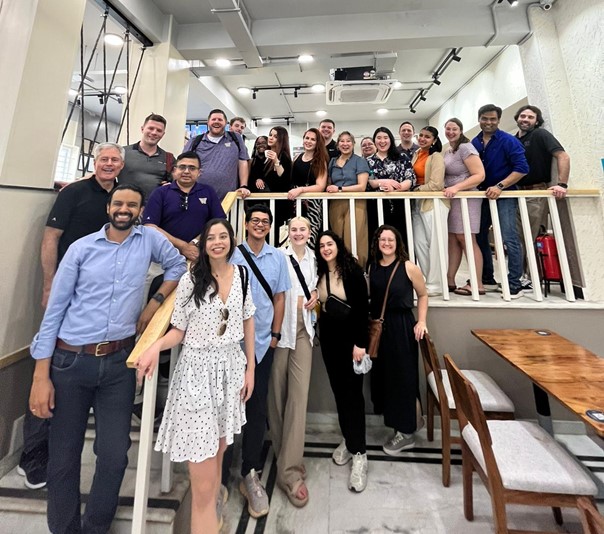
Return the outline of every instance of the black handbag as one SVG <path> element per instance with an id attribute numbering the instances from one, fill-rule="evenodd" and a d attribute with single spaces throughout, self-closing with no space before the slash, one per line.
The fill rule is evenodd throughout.
<path id="1" fill-rule="evenodd" d="M 328 295 L 324 305 L 325 312 L 330 316 L 340 320 L 346 320 L 350 315 L 352 310 L 350 305 L 345 301 L 332 294 L 331 295 L 330 287 L 329 272 L 326 275 L 326 287 Z"/>

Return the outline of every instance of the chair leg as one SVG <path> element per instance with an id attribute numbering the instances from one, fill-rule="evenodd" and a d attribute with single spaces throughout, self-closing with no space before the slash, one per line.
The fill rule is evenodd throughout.
<path id="1" fill-rule="evenodd" d="M 431 392 L 429 390 L 427 397 L 427 438 L 431 443 L 434 439 L 434 398 Z"/>
<path id="2" fill-rule="evenodd" d="M 563 518 L 562 514 L 561 509 L 560 507 L 552 507 L 552 509 L 555 521 L 557 525 L 562 525 L 563 523 Z"/>
<path id="3" fill-rule="evenodd" d="M 442 437 L 442 481 L 444 487 L 449 487 L 450 483 L 451 457 L 451 434 L 449 414 L 447 413 L 441 415 L 441 425 L 442 429 L 441 433 Z"/>
<path id="4" fill-rule="evenodd" d="M 472 481 L 473 468 L 465 443 L 462 442 L 462 467 L 463 489 L 464 515 L 467 521 L 471 521 L 474 519 L 473 510 L 473 486 L 472 488 L 473 480 Z"/>

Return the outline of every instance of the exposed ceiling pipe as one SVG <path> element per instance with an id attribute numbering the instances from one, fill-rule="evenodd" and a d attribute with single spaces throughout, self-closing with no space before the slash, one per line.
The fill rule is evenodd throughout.
<path id="1" fill-rule="evenodd" d="M 545 11 L 550 10 L 545 8 L 543 2 L 533 2 L 535 3 L 528 4 L 526 8 L 526 15 L 529 27 L 529 32 L 516 44 L 519 46 L 523 45 L 526 42 L 533 36 L 534 32 L 532 21 L 529 13 L 529 9 L 537 7 Z M 550 3 L 546 5 L 551 5 Z"/>
<path id="2" fill-rule="evenodd" d="M 495 6 L 498 5 L 498 0 L 493 0 L 495 1 L 490 5 L 491 11 L 494 29 L 494 33 L 489 39 L 484 46 L 487 47 L 499 36 L 499 27 L 497 17 L 495 13 Z"/>

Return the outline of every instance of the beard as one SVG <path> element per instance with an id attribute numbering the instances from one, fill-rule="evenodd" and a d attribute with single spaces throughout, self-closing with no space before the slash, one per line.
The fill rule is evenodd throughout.
<path id="1" fill-rule="evenodd" d="M 130 219 L 126 220 L 116 220 L 116 217 L 120 214 L 116 214 L 110 216 L 110 224 L 116 229 L 122 231 L 127 230 L 134 226 L 137 222 L 139 218 L 130 215 Z"/>

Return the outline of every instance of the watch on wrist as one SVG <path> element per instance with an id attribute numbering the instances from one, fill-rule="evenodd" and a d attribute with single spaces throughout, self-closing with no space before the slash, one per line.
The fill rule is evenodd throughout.
<path id="1" fill-rule="evenodd" d="M 248 185 L 247 184 L 243 184 L 238 187 L 241 189 L 245 189 L 249 191 L 250 189 Z"/>
<path id="2" fill-rule="evenodd" d="M 281 333 L 277 332 L 271 332 L 271 337 L 275 338 L 278 341 L 280 341 L 282 336 L 281 337 Z"/>
<path id="3" fill-rule="evenodd" d="M 500 182 L 496 184 L 496 187 L 500 189 L 502 192 L 505 188 L 505 187 L 503 183 L 504 182 Z"/>
<path id="4" fill-rule="evenodd" d="M 557 184 L 560 188 L 561 187 L 564 189 L 568 189 L 568 185 L 569 184 L 560 182 Z"/>
<path id="5" fill-rule="evenodd" d="M 152 299 L 156 301 L 161 305 L 165 300 L 165 296 L 162 293 L 158 292 L 152 296 Z"/>
<path id="6" fill-rule="evenodd" d="M 340 192 L 344 191 L 343 190 L 342 186 L 338 186 L 338 191 Z"/>

